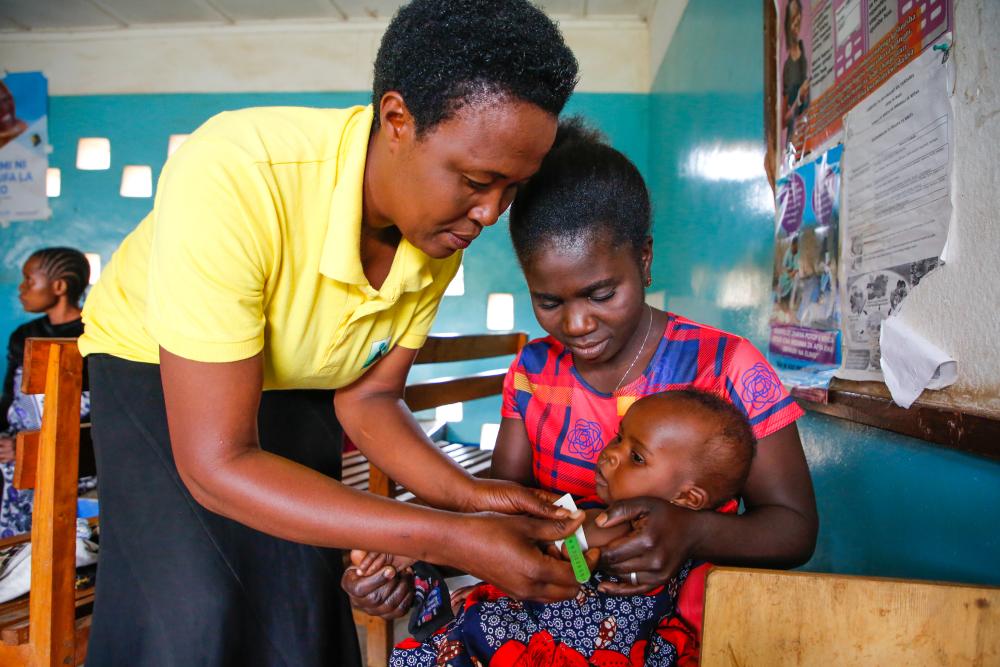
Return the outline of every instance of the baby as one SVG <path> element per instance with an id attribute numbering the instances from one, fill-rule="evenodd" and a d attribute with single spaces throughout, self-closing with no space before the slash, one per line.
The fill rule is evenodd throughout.
<path id="1" fill-rule="evenodd" d="M 543 659 L 537 664 L 633 664 L 656 665 L 695 664 L 697 657 L 696 632 L 676 615 L 679 597 L 691 599 L 694 610 L 699 612 L 702 590 L 680 589 L 695 565 L 688 561 L 668 584 L 645 595 L 613 596 L 599 592 L 596 585 L 611 578 L 598 571 L 573 600 L 547 604 L 515 600 L 489 584 L 480 584 L 459 599 L 454 619 L 423 642 L 408 639 L 397 646 L 389 663 L 394 667 L 443 664 L 458 666 L 515 664 L 526 651 Z M 577 499 L 589 516 L 584 524 L 588 545 L 599 548 L 630 530 L 629 525 L 603 529 L 594 522 L 603 510 L 587 505 L 601 505 L 625 498 L 653 496 L 690 510 L 737 511 L 736 497 L 745 483 L 756 443 L 749 424 L 739 409 L 718 397 L 691 389 L 653 394 L 633 402 L 621 421 L 618 435 L 601 451 L 594 474 L 596 496 Z M 427 609 L 417 608 L 413 618 L 428 618 Z M 425 593 L 439 584 L 422 584 Z M 700 615 L 690 621 L 700 626 Z"/>

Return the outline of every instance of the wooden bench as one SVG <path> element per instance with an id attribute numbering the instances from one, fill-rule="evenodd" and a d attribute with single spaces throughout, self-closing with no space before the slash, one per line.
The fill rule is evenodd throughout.
<path id="1" fill-rule="evenodd" d="M 707 578 L 701 667 L 925 665 L 957 667 L 980 665 L 1000 665 L 1000 588 L 911 580 L 720 567 L 712 569 Z"/>
<path id="2" fill-rule="evenodd" d="M 503 367 L 462 376 L 441 377 L 407 384 L 405 400 L 409 408 L 415 412 L 450 404 L 501 394 L 507 367 L 506 363 Z M 430 335 L 416 358 L 415 364 L 447 363 L 485 359 L 516 354 L 527 341 L 527 334 L 521 332 L 509 333 L 460 335 Z M 354 451 L 344 456 L 343 482 L 356 488 L 407 502 L 419 502 L 415 497 L 366 460 L 360 452 Z M 393 622 L 354 610 L 355 621 L 366 628 L 366 662 L 369 667 L 385 667 L 393 644 Z M 455 462 L 473 475 L 484 476 L 489 472 L 492 451 L 472 446 L 438 442 L 439 447 Z M 435 424 L 425 430 L 432 436 L 437 430 Z"/>
<path id="3" fill-rule="evenodd" d="M 31 535 L 31 578 L 29 595 L 0 605 L 0 666 L 50 667 L 82 664 L 86 653 L 94 591 L 92 586 L 76 591 L 76 523 L 81 431 L 80 412 L 82 361 L 74 339 L 28 339 L 26 343 L 22 391 L 27 394 L 45 393 L 45 406 L 41 431 L 18 433 L 15 479 L 18 488 L 35 490 Z M 0 548 L 29 541 L 27 535 L 0 540 Z"/>

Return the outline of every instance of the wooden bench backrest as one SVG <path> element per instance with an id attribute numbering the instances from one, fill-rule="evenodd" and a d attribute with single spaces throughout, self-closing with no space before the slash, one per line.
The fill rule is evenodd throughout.
<path id="1" fill-rule="evenodd" d="M 485 359 L 516 354 L 527 341 L 527 334 L 520 332 L 509 333 L 457 334 L 430 335 L 417 356 L 415 364 L 443 363 Z M 407 384 L 405 399 L 407 404 L 414 412 L 444 405 L 500 394 L 507 367 L 456 377 L 446 377 Z"/>
<path id="2" fill-rule="evenodd" d="M 82 386 L 82 361 L 75 339 L 27 339 L 25 351 L 22 390 L 25 394 L 45 394 L 45 402 L 41 431 L 29 438 L 34 444 L 34 501 L 31 537 L 31 575 L 29 605 L 29 642 L 23 646 L 0 646 L 0 665 L 74 665 L 78 663 L 76 653 L 75 585 L 76 507 L 80 429 L 80 403 Z M 26 441 L 23 434 L 18 441 Z"/>
<path id="3" fill-rule="evenodd" d="M 1000 588 L 854 576 L 715 567 L 707 577 L 701 667 L 767 666 L 771 667 L 825 665 L 947 665 L 951 667 L 1000 664 Z"/>

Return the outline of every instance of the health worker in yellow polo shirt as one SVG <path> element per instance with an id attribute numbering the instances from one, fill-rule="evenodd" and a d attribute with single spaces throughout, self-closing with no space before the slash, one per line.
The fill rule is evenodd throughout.
<path id="1" fill-rule="evenodd" d="M 569 564 L 543 554 L 536 544 L 568 534 L 580 521 L 549 505 L 552 499 L 514 484 L 473 479 L 430 444 L 401 400 L 406 375 L 432 324 L 442 293 L 459 266 L 461 252 L 509 206 L 517 188 L 534 173 L 554 140 L 558 116 L 576 83 L 578 65 L 552 21 L 526 1 L 417 0 L 403 7 L 386 30 L 375 64 L 373 106 L 347 109 L 261 108 L 223 113 L 206 122 L 164 166 L 152 211 L 124 241 L 86 303 L 80 348 L 89 360 L 102 518 L 101 567 L 87 665 L 360 665 L 357 641 L 345 594 L 340 588 L 342 547 L 394 553 L 462 568 L 522 597 L 550 600 L 574 596 L 578 588 Z M 439 510 L 409 505 L 355 491 L 339 483 L 341 426 L 374 463 Z M 469 513 L 483 510 L 540 517 Z"/>

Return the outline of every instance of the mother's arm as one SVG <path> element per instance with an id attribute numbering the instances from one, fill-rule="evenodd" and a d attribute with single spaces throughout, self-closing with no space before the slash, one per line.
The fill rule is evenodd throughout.
<path id="1" fill-rule="evenodd" d="M 540 599 L 558 599 L 572 596 L 578 588 L 569 566 L 541 554 L 534 543 L 567 534 L 580 521 L 550 521 L 493 515 L 458 515 L 392 500 L 357 491 L 304 466 L 260 449 L 256 421 L 262 385 L 262 358 L 259 354 L 249 359 L 227 363 L 204 363 L 181 358 L 160 348 L 161 373 L 172 448 L 180 476 L 197 501 L 210 510 L 254 528 L 285 539 L 323 546 L 354 547 L 399 554 L 468 569 L 480 576 L 493 577 L 513 594 Z M 391 475 L 401 471 L 406 462 L 419 461 L 430 465 L 423 479 L 451 475 L 449 466 L 420 451 L 420 444 L 401 436 L 399 457 L 380 456 Z M 398 413 L 377 400 L 363 406 L 366 421 L 380 423 L 397 421 Z M 405 432 L 405 427 L 378 428 L 374 435 L 387 438 Z M 428 496 L 447 494 L 432 481 Z M 205 404 L 206 387 L 211 389 L 212 403 Z M 416 491 L 426 486 L 414 477 Z M 458 539 L 464 548 L 453 548 Z"/>
<path id="2" fill-rule="evenodd" d="M 602 564 L 608 571 L 627 578 L 630 572 L 637 572 L 639 584 L 602 584 L 602 591 L 625 594 L 650 590 L 672 576 L 686 559 L 691 557 L 721 564 L 790 568 L 806 562 L 814 551 L 818 527 L 818 519 L 812 485 L 797 428 L 794 423 L 759 441 L 743 496 L 746 512 L 740 516 L 687 510 L 650 498 L 633 499 L 616 503 L 607 511 L 609 525 L 631 520 L 637 524 L 630 534 L 602 549 Z"/>

